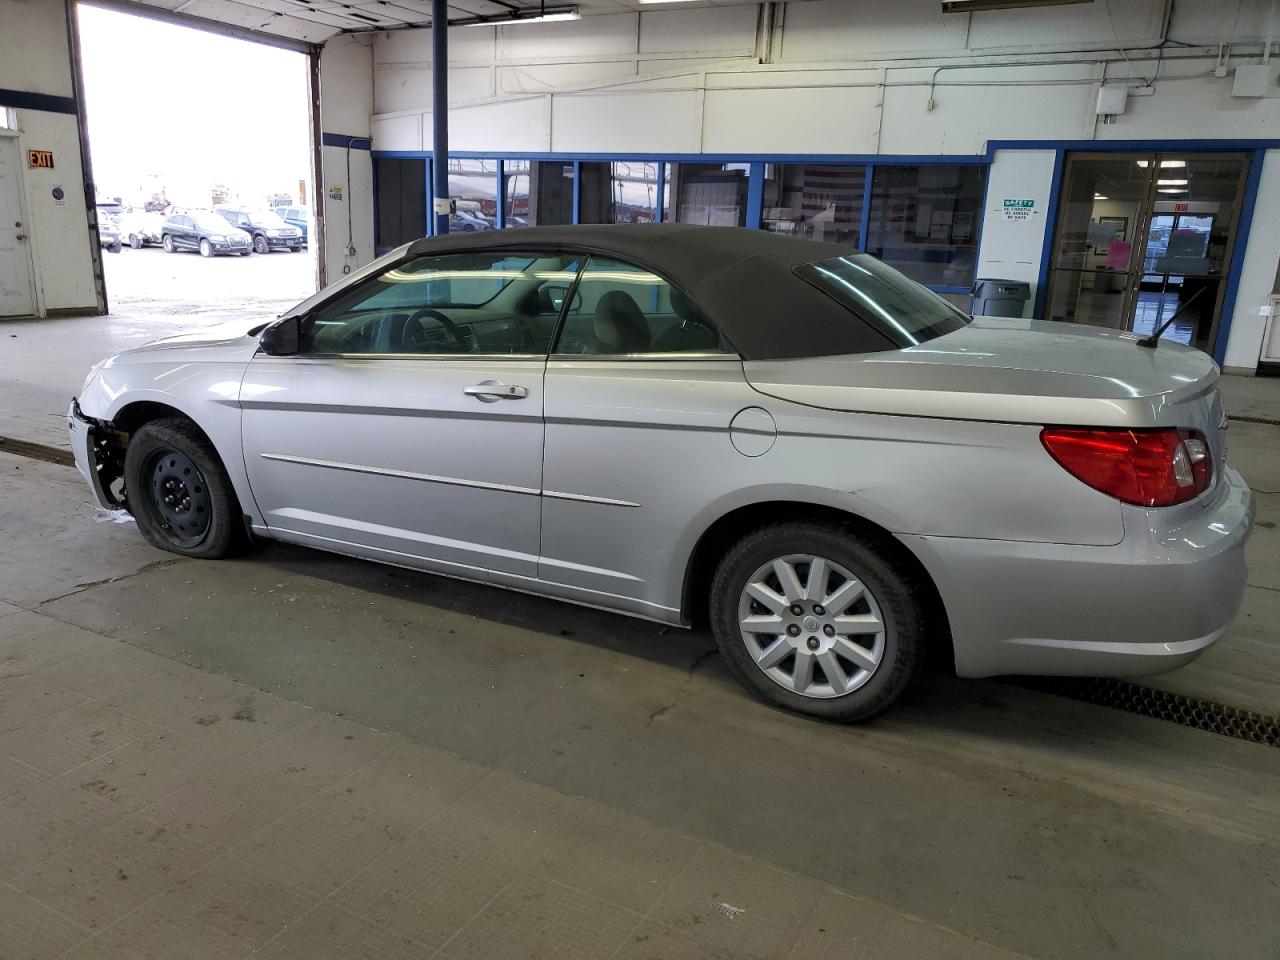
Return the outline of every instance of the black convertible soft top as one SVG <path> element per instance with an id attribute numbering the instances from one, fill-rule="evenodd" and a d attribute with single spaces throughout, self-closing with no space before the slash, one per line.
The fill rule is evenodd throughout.
<path id="1" fill-rule="evenodd" d="M 820 289 L 792 274 L 795 266 L 857 253 L 856 246 L 795 239 L 763 230 L 670 223 L 649 224 L 553 226 L 461 233 L 412 242 L 408 253 L 415 256 L 474 250 L 571 251 L 611 256 L 653 270 L 686 293 L 715 324 L 744 359 L 781 359 L 890 350 L 896 346 Z"/>

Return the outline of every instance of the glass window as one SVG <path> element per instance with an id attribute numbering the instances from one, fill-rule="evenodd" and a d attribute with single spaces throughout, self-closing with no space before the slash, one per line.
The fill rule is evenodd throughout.
<path id="1" fill-rule="evenodd" d="M 304 322 L 301 352 L 317 354 L 546 354 L 566 294 L 576 274 L 573 256 L 503 251 L 418 257 L 394 266 L 311 314 Z"/>
<path id="2" fill-rule="evenodd" d="M 508 160 L 504 162 L 504 225 L 509 228 L 537 225 L 560 225 L 572 223 L 573 201 L 573 164 L 549 161 Z"/>
<path id="3" fill-rule="evenodd" d="M 850 311 L 853 316 L 885 337 L 889 344 L 899 348 L 913 346 L 961 328 L 969 322 L 968 317 L 939 296 L 890 267 L 865 254 L 855 254 L 796 266 L 794 273 L 824 292 Z"/>
<path id="4" fill-rule="evenodd" d="M 857 244 L 860 236 L 866 166 L 799 164 L 767 164 L 763 194 L 762 228 L 804 239 Z"/>
<path id="5" fill-rule="evenodd" d="M 938 286 L 969 286 L 974 279 L 986 168 L 980 165 L 877 165 L 874 169 L 870 218 L 866 250 L 920 283 Z"/>
<path id="6" fill-rule="evenodd" d="M 377 225 L 375 245 L 379 251 L 389 250 L 424 236 L 427 232 L 426 209 L 426 161 L 418 159 L 397 159 L 375 158 Z"/>
<path id="7" fill-rule="evenodd" d="M 719 226 L 745 226 L 745 219 L 750 165 L 745 163 L 708 164 L 696 163 L 680 163 L 668 165 L 667 176 L 671 195 L 675 196 L 675 209 L 670 211 L 668 218 L 677 222 Z"/>
<path id="8" fill-rule="evenodd" d="M 648 223 L 657 221 L 658 164 L 653 162 L 629 161 L 581 163 L 580 167 L 582 179 L 580 206 L 580 223 Z"/>
<path id="9" fill-rule="evenodd" d="M 494 229 L 497 221 L 497 160 L 451 159 L 449 161 L 449 184 L 450 196 L 456 201 L 456 213 L 450 217 L 450 232 L 468 232 Z"/>
<path id="10" fill-rule="evenodd" d="M 727 352 L 716 329 L 689 298 L 662 278 L 641 267 L 608 258 L 592 257 L 583 271 L 566 313 L 563 327 L 554 351 L 561 355 L 599 355 Z"/>

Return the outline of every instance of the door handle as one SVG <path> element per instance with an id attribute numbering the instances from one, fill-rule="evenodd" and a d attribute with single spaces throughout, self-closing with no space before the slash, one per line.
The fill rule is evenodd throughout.
<path id="1" fill-rule="evenodd" d="M 462 392 L 466 395 L 475 397 L 483 402 L 495 402 L 502 399 L 511 400 L 527 398 L 529 393 L 528 388 L 517 385 L 510 385 L 492 380 L 481 381 L 481 383 L 464 387 Z"/>
<path id="2" fill-rule="evenodd" d="M 15 234 L 15 240 L 22 241 L 26 239 L 26 234 L 20 233 Z"/>

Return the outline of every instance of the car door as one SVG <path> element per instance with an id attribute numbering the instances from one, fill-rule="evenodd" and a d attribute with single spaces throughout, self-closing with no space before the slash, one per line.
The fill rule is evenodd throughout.
<path id="1" fill-rule="evenodd" d="M 179 245 L 185 249 L 194 249 L 198 247 L 199 240 L 198 229 L 195 219 L 190 216 L 183 215 L 179 219 L 181 230 L 178 237 Z"/>
<path id="2" fill-rule="evenodd" d="M 741 362 L 689 297 L 649 270 L 616 260 L 592 256 L 581 273 L 548 364 L 545 405 L 546 423 L 541 578 L 650 615 L 669 618 L 676 610 L 683 568 L 679 561 L 681 545 L 711 504 L 727 490 L 750 485 L 754 462 L 735 448 L 729 433 L 736 414 L 769 403 L 746 383 Z"/>
<path id="3" fill-rule="evenodd" d="M 491 570 L 530 578 L 537 574 L 543 434 L 543 375 L 557 313 L 539 290 L 563 273 L 564 258 L 537 253 L 503 252 L 419 256 L 398 263 L 313 310 L 303 321 L 298 355 L 254 357 L 242 383 L 243 452 L 254 497 L 268 527 L 283 538 L 400 562 L 421 561 L 447 571 L 476 574 Z"/>

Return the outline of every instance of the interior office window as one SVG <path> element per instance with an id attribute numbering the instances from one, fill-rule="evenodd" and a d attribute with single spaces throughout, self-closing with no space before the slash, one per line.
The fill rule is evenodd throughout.
<path id="1" fill-rule="evenodd" d="M 302 335 L 302 353 L 318 354 L 543 354 L 549 347 L 566 291 L 573 281 L 575 254 L 504 252 L 422 256 L 392 267 L 309 315 Z"/>
<path id="2" fill-rule="evenodd" d="M 426 207 L 426 161 L 421 159 L 400 159 L 374 158 L 377 199 L 377 232 L 375 243 L 379 251 L 388 250 L 427 235 Z"/>
<path id="3" fill-rule="evenodd" d="M 504 162 L 504 225 L 509 228 L 537 225 L 560 225 L 572 223 L 573 199 L 573 164 L 554 161 L 509 160 Z"/>
<path id="4" fill-rule="evenodd" d="M 701 163 L 668 164 L 667 175 L 676 202 L 669 218 L 678 222 L 720 226 L 744 226 L 745 222 L 750 165 L 745 163 L 705 164 Z"/>
<path id="5" fill-rule="evenodd" d="M 866 167 L 858 165 L 766 164 L 761 228 L 805 239 L 856 244 L 860 235 Z"/>
<path id="6" fill-rule="evenodd" d="M 915 280 L 933 286 L 968 286 L 974 279 L 986 168 L 980 165 L 876 165 L 874 171 L 866 251 L 885 261 Z"/>
<path id="7" fill-rule="evenodd" d="M 613 162 L 585 162 L 580 165 L 581 178 L 580 223 L 648 223 L 657 221 L 658 197 L 658 164 L 654 162 L 634 161 L 617 161 Z"/>
<path id="8" fill-rule="evenodd" d="M 582 273 L 572 301 L 566 310 L 564 323 L 554 351 L 558 355 L 612 355 L 726 352 L 715 327 L 690 298 L 651 271 L 626 262 L 600 257 L 591 257 Z"/>
<path id="9" fill-rule="evenodd" d="M 449 163 L 449 183 L 450 195 L 456 202 L 456 212 L 450 219 L 450 231 L 455 232 L 466 232 L 495 229 L 497 221 L 498 204 L 497 191 L 497 161 L 486 159 L 466 159 L 450 158 Z"/>

